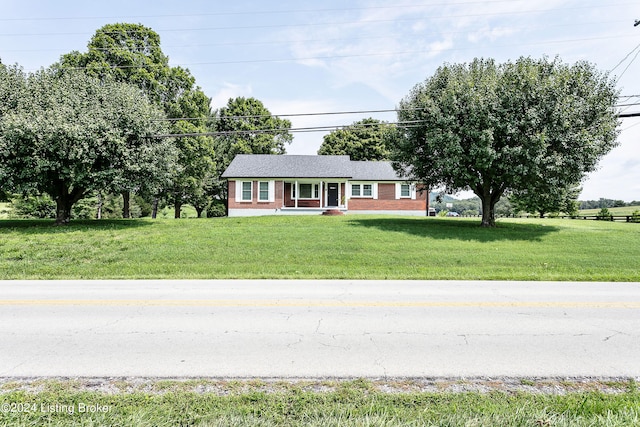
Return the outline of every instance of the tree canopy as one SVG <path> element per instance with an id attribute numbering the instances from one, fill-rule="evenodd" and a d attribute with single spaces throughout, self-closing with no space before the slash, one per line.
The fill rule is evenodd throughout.
<path id="1" fill-rule="evenodd" d="M 4 115 L 0 122 L 0 164 L 13 191 L 48 193 L 56 202 L 56 224 L 69 222 L 72 205 L 92 191 L 104 190 L 111 191 L 120 189 L 126 172 L 132 167 L 141 167 L 141 160 L 152 162 L 164 162 L 162 155 L 166 145 L 147 137 L 163 131 L 163 112 L 152 105 L 138 89 L 122 83 L 104 82 L 78 71 L 47 69 L 27 76 L 25 83 L 26 89 L 16 107 Z"/>
<path id="2" fill-rule="evenodd" d="M 447 194 L 470 189 L 482 200 L 482 226 L 495 226 L 494 204 L 504 195 L 511 193 L 543 194 L 569 188 L 583 180 L 585 174 L 595 169 L 600 158 L 617 145 L 618 121 L 614 107 L 617 97 L 614 81 L 586 61 L 568 65 L 559 60 L 521 58 L 516 61 L 499 64 L 492 60 L 477 59 L 467 64 L 447 64 L 440 67 L 433 76 L 418 85 L 400 102 L 399 121 L 416 121 L 412 126 L 400 129 L 393 138 L 395 167 L 411 179 L 423 182 L 432 188 L 442 188 Z"/>
<path id="3" fill-rule="evenodd" d="M 217 178 L 214 190 L 221 199 L 227 198 L 224 192 L 225 184 L 219 178 L 237 154 L 286 154 L 286 144 L 292 143 L 293 137 L 289 131 L 292 125 L 290 121 L 272 115 L 262 102 L 254 98 L 237 97 L 229 100 L 226 106 L 219 109 L 215 115 L 215 130 L 218 135 L 216 139 L 216 156 Z"/>
<path id="4" fill-rule="evenodd" d="M 335 130 L 324 136 L 322 144 L 318 151 L 318 155 L 349 155 L 352 161 L 367 160 L 372 161 L 385 160 L 389 159 L 390 153 L 386 146 L 387 133 L 394 128 L 394 126 L 379 120 L 371 118 L 367 118 L 356 122 L 342 129 Z"/>
<path id="5" fill-rule="evenodd" d="M 161 106 L 171 121 L 169 132 L 173 134 L 185 134 L 206 133 L 211 115 L 210 100 L 195 83 L 195 79 L 186 68 L 169 66 L 169 58 L 162 52 L 159 34 L 151 29 L 140 24 L 119 23 L 106 25 L 96 31 L 90 42 L 86 53 L 72 52 L 61 57 L 61 67 L 80 68 L 90 75 L 103 79 L 111 79 L 137 86 L 154 102 Z M 157 175 L 130 176 L 129 187 L 124 189 L 125 207 L 129 191 L 142 189 L 155 195 L 162 193 L 174 204 L 176 218 L 180 216 L 180 208 L 184 202 L 195 200 L 204 192 L 213 172 L 214 163 L 213 140 L 210 136 L 180 137 L 176 143 L 179 153 L 177 158 L 178 164 L 173 167 L 170 179 Z M 149 192 L 149 183 L 156 189 Z"/>

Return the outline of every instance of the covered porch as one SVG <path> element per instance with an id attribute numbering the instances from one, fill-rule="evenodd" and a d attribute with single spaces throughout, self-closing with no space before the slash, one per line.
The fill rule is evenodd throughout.
<path id="1" fill-rule="evenodd" d="M 282 181 L 283 189 L 283 209 L 317 210 L 320 211 L 326 209 L 342 209 L 347 210 L 346 181 L 332 180 L 287 180 Z"/>

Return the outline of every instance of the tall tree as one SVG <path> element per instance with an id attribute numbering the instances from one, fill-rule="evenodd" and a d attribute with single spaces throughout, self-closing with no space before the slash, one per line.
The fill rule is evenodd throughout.
<path id="1" fill-rule="evenodd" d="M 6 66 L 0 63 L 0 125 L 5 115 L 15 112 L 26 91 L 26 78 L 22 69 L 16 66 Z M 11 182 L 13 178 L 10 174 L 3 162 L 0 162 L 0 196 L 3 200 L 8 198 L 8 193 L 12 188 Z"/>
<path id="2" fill-rule="evenodd" d="M 395 139 L 395 167 L 412 179 L 422 181 L 433 188 L 442 187 L 446 193 L 471 189 L 482 201 L 482 226 L 495 226 L 495 205 L 506 192 L 526 192 L 532 196 L 567 188 L 583 179 L 586 173 L 594 170 L 600 158 L 617 145 L 618 121 L 614 106 L 618 97 L 614 81 L 584 61 L 570 66 L 558 60 L 522 58 L 499 65 L 492 60 L 477 59 L 470 63 L 441 66 L 434 75 L 415 87 L 400 103 L 399 121 L 416 120 L 415 124 L 398 132 Z"/>
<path id="3" fill-rule="evenodd" d="M 12 188 L 17 191 L 47 193 L 56 201 L 56 224 L 66 224 L 70 219 L 72 206 L 92 191 L 117 189 L 121 187 L 121 181 L 129 160 L 144 156 L 159 162 L 164 161 L 157 156 L 158 148 L 165 146 L 163 142 L 158 143 L 147 137 L 163 131 L 162 124 L 163 112 L 152 105 L 139 90 L 129 85 L 112 82 L 102 82 L 83 73 L 70 70 L 61 72 L 49 69 L 29 75 L 26 81 L 26 92 L 15 110 L 6 114 L 0 122 L 0 162 L 11 179 Z"/>
<path id="4" fill-rule="evenodd" d="M 367 118 L 356 122 L 342 129 L 335 130 L 324 136 L 323 142 L 318 151 L 318 155 L 349 155 L 352 160 L 363 160 L 376 161 L 389 159 L 390 153 L 386 146 L 386 136 L 395 126 L 372 118 Z"/>
<path id="5" fill-rule="evenodd" d="M 286 154 L 286 144 L 291 143 L 293 137 L 289 131 L 292 122 L 272 115 L 262 102 L 254 98 L 239 97 L 234 99 L 229 99 L 227 105 L 216 112 L 214 126 L 215 131 L 219 134 L 216 140 L 216 177 L 213 187 L 216 197 L 226 201 L 226 184 L 219 178 L 237 154 Z"/>
<path id="6" fill-rule="evenodd" d="M 171 121 L 170 133 L 202 133 L 207 131 L 206 122 L 211 117 L 210 100 L 195 83 L 195 79 L 186 68 L 169 66 L 169 58 L 162 52 L 159 34 L 151 29 L 140 24 L 119 23 L 106 25 L 96 31 L 90 42 L 86 53 L 74 52 L 62 56 L 61 66 L 81 68 L 91 75 L 104 79 L 113 79 L 135 85 L 145 92 L 151 100 L 161 106 Z M 181 163 L 173 168 L 174 174 L 168 184 L 164 176 L 146 175 L 130 175 L 129 180 L 123 183 L 122 191 L 124 202 L 123 216 L 128 218 L 128 201 L 130 192 L 147 193 L 149 184 L 156 189 L 154 197 L 162 193 L 173 201 L 178 217 L 182 203 L 190 197 L 190 193 L 199 194 L 207 183 L 205 178 L 211 175 L 210 168 L 193 168 L 191 163 Z M 213 164 L 212 139 L 209 137 L 199 137 L 188 140 L 178 140 L 179 157 L 177 162 L 193 162 L 195 154 L 206 156 L 205 160 L 199 158 L 200 166 Z M 184 176 L 192 172 L 196 175 Z"/>

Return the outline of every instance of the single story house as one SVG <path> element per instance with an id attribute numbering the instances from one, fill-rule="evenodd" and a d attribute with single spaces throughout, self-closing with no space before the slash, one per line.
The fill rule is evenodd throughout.
<path id="1" fill-rule="evenodd" d="M 413 215 L 426 216 L 429 208 L 427 191 L 424 187 L 406 181 L 395 172 L 390 162 L 382 161 L 352 161 L 349 156 L 339 155 L 264 155 L 240 154 L 235 157 L 222 176 L 228 183 L 228 216 L 248 216 L 286 214 L 318 214 L 328 210 L 341 212 Z"/>

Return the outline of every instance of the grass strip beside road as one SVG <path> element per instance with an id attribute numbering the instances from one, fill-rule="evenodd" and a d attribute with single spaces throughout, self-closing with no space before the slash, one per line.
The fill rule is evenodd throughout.
<path id="1" fill-rule="evenodd" d="M 313 216 L 171 220 L 121 220 L 73 221 L 68 227 L 53 227 L 50 221 L 20 220 L 0 220 L 0 279 L 346 279 L 503 280 L 640 281 L 640 228 L 638 224 L 556 219 L 516 219 L 500 220 L 496 229 L 480 229 L 477 219 L 447 218 L 413 218 L 347 215 L 340 217 Z"/>
<path id="2" fill-rule="evenodd" d="M 269 384 L 260 380 L 223 382 L 211 380 L 161 381 L 145 385 L 146 391 L 126 391 L 130 386 L 126 380 L 112 379 L 124 391 L 112 393 L 85 390 L 82 383 L 74 381 L 59 382 L 45 380 L 39 381 L 37 392 L 20 390 L 20 383 L 5 383 L 0 389 L 0 426 L 16 427 L 38 425 L 56 426 L 105 425 L 123 425 L 135 427 L 188 425 L 201 427 L 220 426 L 440 426 L 630 426 L 640 424 L 640 394 L 634 380 L 620 381 L 613 384 L 582 384 L 584 390 L 570 391 L 575 384 L 555 384 L 555 392 L 507 392 L 489 383 L 486 392 L 427 392 L 415 391 L 411 381 L 388 382 L 367 380 L 303 382 Z M 522 380 L 522 387 L 538 390 L 536 380 Z M 439 385 L 445 388 L 465 387 L 465 381 Z M 615 390 L 611 392 L 600 391 L 602 387 Z"/>

